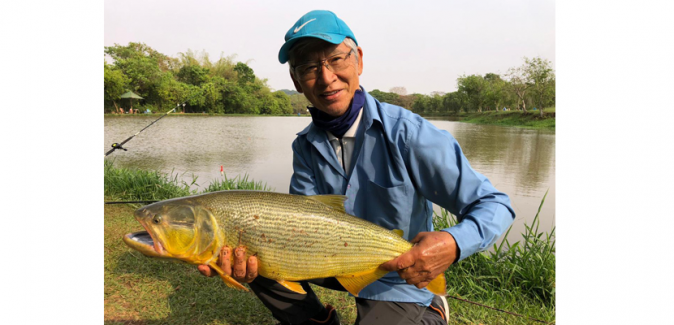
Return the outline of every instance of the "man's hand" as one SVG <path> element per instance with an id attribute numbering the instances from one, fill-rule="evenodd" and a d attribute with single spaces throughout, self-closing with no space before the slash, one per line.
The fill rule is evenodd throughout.
<path id="1" fill-rule="evenodd" d="M 233 267 L 231 256 L 231 247 L 225 246 L 221 249 L 217 263 L 224 273 L 231 276 L 240 283 L 250 283 L 258 276 L 258 266 L 256 256 L 250 256 L 246 262 L 245 247 L 241 246 L 236 248 L 234 251 Z M 198 270 L 204 275 L 209 277 L 217 275 L 217 272 L 207 265 L 199 265 Z"/>
<path id="2" fill-rule="evenodd" d="M 421 232 L 411 241 L 414 245 L 409 251 L 390 261 L 382 264 L 381 268 L 388 271 L 397 271 L 402 279 L 406 280 L 407 283 L 415 286 L 420 289 L 425 287 L 435 278 L 446 270 L 456 259 L 458 252 L 458 247 L 452 235 L 443 231 L 435 231 L 433 232 Z"/>

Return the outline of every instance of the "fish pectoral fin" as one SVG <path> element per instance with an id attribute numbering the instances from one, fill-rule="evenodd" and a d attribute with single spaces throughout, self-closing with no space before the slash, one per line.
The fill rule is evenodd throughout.
<path id="1" fill-rule="evenodd" d="M 357 297 L 359 292 L 365 287 L 379 279 L 388 273 L 388 271 L 378 268 L 350 275 L 342 276 L 337 276 L 336 278 L 339 282 L 348 292 Z"/>
<path id="2" fill-rule="evenodd" d="M 300 283 L 284 280 L 278 280 L 277 282 L 289 290 L 300 294 L 306 294 L 306 292 L 303 288 Z"/>
<path id="3" fill-rule="evenodd" d="M 445 278 L 444 273 L 442 273 L 439 275 L 428 284 L 426 288 L 433 293 L 437 295 L 444 296 L 446 296 L 446 282 Z"/>
<path id="4" fill-rule="evenodd" d="M 247 288 L 237 281 L 230 276 L 224 273 L 224 271 L 214 262 L 209 263 L 209 265 L 212 268 L 218 273 L 224 282 L 228 287 L 234 288 L 245 291 L 249 291 Z"/>
<path id="5" fill-rule="evenodd" d="M 342 212 L 345 212 L 344 203 L 347 197 L 343 195 L 314 195 L 310 196 L 307 196 L 308 198 L 322 203 L 332 207 Z"/>

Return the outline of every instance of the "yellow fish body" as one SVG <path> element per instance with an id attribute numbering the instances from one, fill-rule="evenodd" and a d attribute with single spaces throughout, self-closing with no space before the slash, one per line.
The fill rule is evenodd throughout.
<path id="1" fill-rule="evenodd" d="M 255 255 L 258 260 L 258 274 L 277 281 L 287 288 L 298 293 L 306 293 L 296 281 L 330 277 L 334 277 L 355 297 L 365 286 L 388 274 L 378 266 L 395 258 L 411 248 L 412 244 L 402 238 L 402 231 L 392 231 L 346 213 L 343 207 L 345 196 L 335 195 L 323 195 L 307 196 L 255 191 L 221 191 L 206 194 L 162 201 L 138 209 L 134 215 L 147 231 L 126 234 L 123 239 L 126 244 L 148 256 L 178 259 L 193 264 L 206 264 L 216 270 L 228 286 L 248 290 L 220 269 L 216 263 L 220 249 L 226 244 L 230 247 L 245 246 L 247 255 Z M 437 294 L 445 295 L 445 279 L 442 273 L 428 285 L 428 289 Z"/>

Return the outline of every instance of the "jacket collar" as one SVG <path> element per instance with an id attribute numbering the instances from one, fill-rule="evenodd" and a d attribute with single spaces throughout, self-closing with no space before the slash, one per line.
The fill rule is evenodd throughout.
<path id="1" fill-rule="evenodd" d="M 298 136 L 306 136 L 307 141 L 311 143 L 330 165 L 344 177 L 348 177 L 339 163 L 337 157 L 325 131 L 319 128 L 312 122 L 303 130 L 297 133 Z M 376 101 L 361 85 L 361 88 L 366 96 L 366 100 L 363 109 L 363 115 L 360 123 L 363 124 L 364 130 L 367 131 L 373 124 L 375 120 L 381 123 L 381 118 L 379 114 L 378 106 Z M 357 141 L 363 141 L 363 139 L 358 139 Z"/>
<path id="2" fill-rule="evenodd" d="M 363 114 L 362 118 L 361 123 L 364 123 L 365 130 L 368 130 L 372 125 L 375 120 L 381 123 L 381 118 L 379 114 L 378 106 L 376 101 L 361 85 L 361 88 L 366 96 L 366 100 L 363 109 Z M 321 129 L 315 126 L 312 121 L 306 128 L 296 134 L 299 136 L 306 135 L 308 140 L 312 142 L 317 139 L 319 134 L 326 134 Z"/>

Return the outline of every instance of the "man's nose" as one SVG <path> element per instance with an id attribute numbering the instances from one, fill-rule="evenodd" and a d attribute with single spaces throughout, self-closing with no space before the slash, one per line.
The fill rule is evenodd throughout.
<path id="1" fill-rule="evenodd" d="M 336 77 L 336 76 L 332 70 L 327 64 L 322 62 L 321 67 L 320 75 L 318 78 L 322 83 L 326 84 L 330 84 Z"/>

